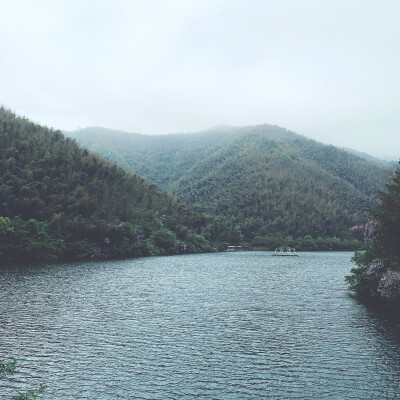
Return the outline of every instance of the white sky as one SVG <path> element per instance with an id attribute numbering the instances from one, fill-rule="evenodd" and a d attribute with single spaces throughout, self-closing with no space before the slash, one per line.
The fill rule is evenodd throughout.
<path id="1" fill-rule="evenodd" d="M 383 158 L 400 159 L 400 0 L 176 0 L 109 1 L 61 0 L 0 0 L 0 103 L 35 121 L 58 129 L 71 130 L 81 127 L 98 126 L 150 134 L 197 131 L 221 124 L 233 125 L 276 124 L 323 142 L 357 149 Z"/>

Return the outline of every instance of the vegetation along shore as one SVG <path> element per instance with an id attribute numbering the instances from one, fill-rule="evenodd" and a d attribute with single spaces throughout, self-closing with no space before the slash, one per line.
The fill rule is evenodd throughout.
<path id="1" fill-rule="evenodd" d="M 366 251 L 356 253 L 353 259 L 356 266 L 346 278 L 350 286 L 361 298 L 399 310 L 400 302 L 400 168 L 395 171 L 392 181 L 386 185 L 387 190 L 379 192 L 380 205 L 371 213 L 371 219 L 365 224 L 353 227 L 352 230 L 362 232 L 366 243 Z"/>

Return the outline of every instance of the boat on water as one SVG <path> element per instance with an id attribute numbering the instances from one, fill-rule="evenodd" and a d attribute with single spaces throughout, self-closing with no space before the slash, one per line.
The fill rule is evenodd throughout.
<path id="1" fill-rule="evenodd" d="M 280 249 L 276 248 L 274 254 L 273 252 L 272 256 L 298 256 L 295 249 L 290 247 L 286 248 L 287 249 L 281 247 Z"/>

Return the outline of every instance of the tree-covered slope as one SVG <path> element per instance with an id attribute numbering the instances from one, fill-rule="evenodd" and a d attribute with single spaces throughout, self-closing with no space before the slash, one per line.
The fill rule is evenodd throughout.
<path id="1" fill-rule="evenodd" d="M 115 161 L 128 170 L 139 174 L 162 189 L 173 193 L 189 204 L 199 205 L 202 209 L 225 218 L 233 229 L 239 230 L 247 241 L 275 235 L 301 237 L 308 235 L 326 237 L 348 237 L 349 227 L 362 221 L 375 203 L 376 190 L 382 189 L 387 179 L 387 171 L 379 165 L 334 147 L 321 144 L 276 126 L 263 125 L 243 128 L 217 127 L 201 133 L 149 136 L 120 132 L 98 128 L 92 128 L 68 133 L 85 146 L 111 160 Z"/>
<path id="2" fill-rule="evenodd" d="M 65 137 L 61 132 L 42 127 L 1 108 L 0 117 L 0 261 L 22 259 L 108 257 L 210 250 L 210 245 L 200 234 L 205 228 L 207 221 L 206 216 L 187 207 L 172 195 L 158 192 L 154 184 L 149 184 L 136 174 L 129 174 L 122 169 L 79 147 L 74 140 Z"/>

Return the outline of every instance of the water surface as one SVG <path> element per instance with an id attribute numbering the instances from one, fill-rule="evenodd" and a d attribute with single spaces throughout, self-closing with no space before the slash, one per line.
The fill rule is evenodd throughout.
<path id="1" fill-rule="evenodd" d="M 18 389 L 32 388 L 41 383 L 47 384 L 46 394 L 41 398 L 55 400 L 90 399 L 275 399 L 387 399 L 400 398 L 400 325 L 369 311 L 349 295 L 344 279 L 351 267 L 351 253 L 302 253 L 300 257 L 272 257 L 267 251 L 179 256 L 65 265 L 11 267 L 0 270 L 0 358 L 13 357 L 20 359 L 19 373 L 9 382 L 0 382 L 0 399 L 7 398 Z"/>

